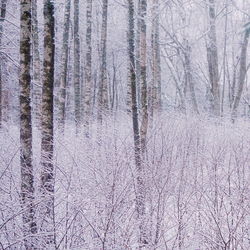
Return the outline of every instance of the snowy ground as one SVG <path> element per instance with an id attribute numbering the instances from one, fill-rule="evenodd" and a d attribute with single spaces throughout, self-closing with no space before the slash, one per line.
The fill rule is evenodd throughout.
<path id="1" fill-rule="evenodd" d="M 146 158 L 144 163 L 147 198 L 148 230 L 151 241 L 150 249 L 188 249 L 193 250 L 200 249 L 250 249 L 249 238 L 249 180 L 250 150 L 250 127 L 249 122 L 240 121 L 235 124 L 225 121 L 212 121 L 206 118 L 189 118 L 175 114 L 166 114 L 157 119 L 150 129 L 148 137 Z M 105 122 L 103 127 L 101 139 L 97 139 L 97 128 L 94 124 L 91 129 L 91 137 L 86 137 L 83 132 L 76 136 L 74 126 L 68 126 L 64 136 L 56 132 L 55 141 L 55 165 L 56 187 L 55 201 L 56 227 L 56 238 L 58 249 L 104 249 L 136 249 L 136 221 L 134 207 L 135 194 L 134 189 L 134 159 L 132 129 L 130 117 L 123 115 Z M 22 211 L 19 200 L 20 180 L 19 151 L 19 139 L 18 128 L 12 125 L 6 125 L 0 135 L 0 249 L 22 249 L 21 216 Z M 39 154 L 40 149 L 39 132 L 34 130 L 34 165 L 36 180 L 36 191 L 39 184 Z"/>

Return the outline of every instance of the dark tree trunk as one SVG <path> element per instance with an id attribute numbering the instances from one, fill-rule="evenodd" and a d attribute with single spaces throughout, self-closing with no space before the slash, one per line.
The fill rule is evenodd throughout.
<path id="1" fill-rule="evenodd" d="M 23 221 L 23 225 L 24 243 L 26 249 L 34 249 L 34 234 L 36 234 L 37 230 L 34 213 L 34 181 L 32 159 L 32 141 L 31 100 L 31 36 L 30 38 L 31 30 L 31 0 L 21 0 L 21 11 L 20 16 L 21 14 L 20 49 L 20 76 L 19 80 L 20 88 L 20 141 L 21 145 L 20 149 L 21 171 L 21 198 L 22 208 L 24 212 L 22 217 Z"/>
<path id="2" fill-rule="evenodd" d="M 58 121 L 59 127 L 62 131 L 64 130 L 65 120 L 66 99 L 67 78 L 68 74 L 68 69 L 69 49 L 69 36 L 70 20 L 71 0 L 66 0 L 65 3 L 64 21 L 63 42 L 62 50 L 61 63 L 61 71 L 59 87 L 58 94 Z"/>
<path id="3" fill-rule="evenodd" d="M 129 66 L 129 79 L 131 92 L 132 114 L 133 128 L 134 142 L 134 146 L 136 169 L 136 208 L 137 216 L 139 231 L 139 237 L 138 242 L 140 250 L 148 244 L 146 228 L 146 222 L 145 218 L 146 216 L 145 207 L 146 197 L 144 179 L 143 172 L 143 168 L 141 158 L 141 144 L 139 126 L 138 116 L 137 99 L 136 74 L 135 69 L 136 65 L 135 60 L 135 43 L 134 20 L 134 0 L 128 0 L 128 44 Z"/>
<path id="4" fill-rule="evenodd" d="M 92 79 L 92 0 L 88 0 L 87 3 L 87 14 L 86 12 L 87 20 L 86 40 L 86 58 L 85 75 L 86 75 L 85 79 L 85 83 L 84 108 L 84 122 L 88 130 L 89 123 L 91 112 L 91 103 L 92 91 L 91 91 L 93 86 Z"/>
<path id="5" fill-rule="evenodd" d="M 78 132 L 78 130 L 81 119 L 81 102 L 80 97 L 81 99 L 80 80 L 80 45 L 79 26 L 79 0 L 74 0 L 74 78 L 75 102 L 75 118 L 76 128 Z"/>
<path id="6" fill-rule="evenodd" d="M 6 10 L 7 0 L 1 0 L 0 20 L 0 49 L 2 46 L 2 42 L 3 30 L 3 26 L 5 19 L 6 14 Z M 3 112 L 2 109 L 3 103 L 2 99 L 3 95 L 3 85 L 2 70 L 2 66 L 3 60 L 1 60 L 0 65 L 0 129 L 2 125 L 2 116 Z"/>
<path id="7" fill-rule="evenodd" d="M 33 116 L 35 121 L 35 125 L 40 128 L 41 122 L 41 85 L 40 87 L 41 81 L 40 64 L 39 43 L 38 25 L 37 12 L 37 0 L 32 0 L 32 37 L 33 53 L 32 51 L 33 59 L 33 79 L 32 92 L 32 96 Z"/>
<path id="8" fill-rule="evenodd" d="M 108 108 L 108 93 L 107 72 L 107 29 L 108 9 L 108 0 L 103 0 L 102 22 L 101 37 L 101 62 L 100 77 L 100 81 L 98 93 L 98 120 L 102 122 L 102 116 L 104 112 L 107 112 Z"/>
<path id="9" fill-rule="evenodd" d="M 53 0 L 44 0 L 44 74 L 43 78 L 42 101 L 42 130 L 41 153 L 41 165 L 42 169 L 41 178 L 41 208 L 40 212 L 41 224 L 42 241 L 41 246 L 45 249 L 55 249 L 55 236 L 54 213 L 54 183 L 53 150 L 53 97 L 54 75 L 54 58 L 55 52 L 54 35 L 54 7 Z"/>

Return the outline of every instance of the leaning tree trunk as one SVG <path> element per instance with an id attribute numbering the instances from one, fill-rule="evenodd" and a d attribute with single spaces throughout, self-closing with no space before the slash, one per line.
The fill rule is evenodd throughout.
<path id="1" fill-rule="evenodd" d="M 39 43 L 38 25 L 37 10 L 37 0 L 32 0 L 32 33 L 33 57 L 33 76 L 32 95 L 32 99 L 33 115 L 36 127 L 40 127 L 41 119 L 41 85 L 41 81 L 40 64 Z"/>
<path id="2" fill-rule="evenodd" d="M 91 112 L 91 103 L 92 91 L 91 93 L 92 85 L 92 0 L 87 0 L 87 10 L 86 14 L 87 18 L 86 42 L 86 56 L 85 77 L 85 83 L 84 108 L 84 123 L 88 131 L 89 124 Z"/>
<path id="3" fill-rule="evenodd" d="M 21 200 L 23 212 L 22 216 L 23 222 L 24 245 L 26 249 L 34 249 L 34 235 L 37 231 L 34 212 L 34 180 L 32 160 L 32 137 L 31 114 L 31 101 L 30 103 L 31 95 L 31 36 L 30 38 L 31 30 L 31 0 L 21 0 L 20 4 L 21 6 L 21 13 L 20 48 L 20 76 L 19 80 L 20 88 L 20 142 L 21 144 L 20 149 L 21 171 Z"/>
<path id="4" fill-rule="evenodd" d="M 65 0 L 64 24 L 63 37 L 62 53 L 61 60 L 61 65 L 60 80 L 58 94 L 58 99 L 57 103 L 58 105 L 58 125 L 62 132 L 64 131 L 65 122 L 66 96 L 67 81 L 68 69 L 69 49 L 69 34 L 70 20 L 71 0 Z"/>
<path id="5" fill-rule="evenodd" d="M 108 9 L 108 0 L 103 0 L 102 22 L 101 35 L 101 62 L 100 77 L 100 81 L 98 93 L 98 119 L 101 123 L 102 119 L 103 112 L 107 112 L 108 108 L 108 93 L 107 72 L 107 29 Z"/>
<path id="6" fill-rule="evenodd" d="M 232 112 L 232 117 L 233 121 L 236 117 L 237 115 L 237 110 L 239 105 L 243 90 L 244 84 L 246 78 L 247 70 L 247 49 L 249 41 L 250 31 L 250 21 L 249 24 L 249 28 L 248 26 L 244 34 L 243 41 L 241 47 L 240 65 L 238 81 L 238 90 L 233 103 Z"/>
<path id="7" fill-rule="evenodd" d="M 3 29 L 3 24 L 5 20 L 6 12 L 6 10 L 7 0 L 1 0 L 1 4 L 0 17 L 0 48 L 2 47 L 2 43 Z M 2 98 L 3 94 L 2 91 L 3 87 L 2 78 L 2 64 L 3 60 L 1 60 L 0 65 L 0 129 L 2 125 Z"/>
<path id="8" fill-rule="evenodd" d="M 53 97 L 54 75 L 54 59 L 55 51 L 54 36 L 55 38 L 54 29 L 54 0 L 44 0 L 44 74 L 43 78 L 42 101 L 42 129 L 41 134 L 42 138 L 41 145 L 41 165 L 42 169 L 41 178 L 41 186 L 40 190 L 41 194 L 41 208 L 40 213 L 41 223 L 40 227 L 42 238 L 41 247 L 44 249 L 54 249 L 55 247 L 54 201 L 54 180 L 53 153 Z"/>
<path id="9" fill-rule="evenodd" d="M 208 2 L 209 27 L 208 33 L 207 50 L 207 57 L 208 63 L 209 75 L 211 94 L 211 108 L 214 115 L 219 116 L 220 112 L 220 98 L 219 79 L 218 58 L 217 42 L 216 33 L 216 27 L 215 20 L 216 22 L 215 7 L 215 0 L 207 0 Z"/>
<path id="10" fill-rule="evenodd" d="M 80 80 L 80 45 L 79 26 L 79 0 L 74 0 L 74 81 L 75 101 L 75 119 L 76 127 L 77 131 L 78 131 L 81 118 L 81 102 L 80 97 L 81 99 Z"/>
<path id="11" fill-rule="evenodd" d="M 141 97 L 142 117 L 142 121 L 140 130 L 141 140 L 141 145 L 142 153 L 144 153 L 146 149 L 146 141 L 148 126 L 148 103 L 147 82 L 147 55 L 146 28 L 147 28 L 145 19 L 147 14 L 147 0 L 140 0 L 139 13 L 140 23 L 139 28 L 140 26 L 140 68 L 141 90 Z"/>

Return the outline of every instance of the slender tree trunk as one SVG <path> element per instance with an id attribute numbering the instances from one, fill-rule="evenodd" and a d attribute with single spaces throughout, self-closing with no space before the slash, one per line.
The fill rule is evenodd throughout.
<path id="1" fill-rule="evenodd" d="M 155 110 L 159 110 L 161 105 L 161 65 L 160 50 L 160 46 L 159 21 L 159 0 L 153 0 L 153 9 L 152 7 L 153 12 L 152 35 L 151 39 L 152 43 L 152 67 L 153 71 L 152 88 L 152 97 L 151 95 L 152 101 L 152 117 Z"/>
<path id="2" fill-rule="evenodd" d="M 35 123 L 36 126 L 40 127 L 41 119 L 41 85 L 40 87 L 41 81 L 40 64 L 39 43 L 38 25 L 37 10 L 37 0 L 32 0 L 32 35 L 33 55 L 33 80 L 32 93 L 33 111 Z"/>
<path id="3" fill-rule="evenodd" d="M 227 71 L 226 73 L 227 64 L 226 66 L 227 60 L 227 51 L 228 31 L 228 0 L 226 0 L 225 3 L 225 12 L 226 10 L 225 16 L 224 33 L 224 40 L 223 57 L 223 83 L 221 97 L 221 116 L 225 115 L 224 114 L 224 101 L 225 97 L 226 83 L 226 79 Z M 230 81 L 229 78 L 228 81 Z M 229 91 L 230 93 L 230 90 Z"/>
<path id="4" fill-rule="evenodd" d="M 44 0 L 44 74 L 43 78 L 42 101 L 42 130 L 41 134 L 42 138 L 41 145 L 41 165 L 42 169 L 41 178 L 41 208 L 40 213 L 41 223 L 40 227 L 43 241 L 41 247 L 44 249 L 54 249 L 55 247 L 54 201 L 54 183 L 53 150 L 53 97 L 54 75 L 54 62 L 55 48 L 54 39 L 55 35 L 54 30 L 54 0 Z"/>
<path id="5" fill-rule="evenodd" d="M 192 106 L 193 111 L 197 114 L 199 113 L 198 106 L 196 98 L 194 83 L 193 74 L 192 75 L 191 58 L 191 48 L 188 41 L 186 40 L 184 55 L 185 67 L 185 72 L 188 86 L 190 94 Z"/>
<path id="6" fill-rule="evenodd" d="M 0 20 L 0 49 L 2 46 L 2 42 L 3 30 L 3 26 L 5 19 L 6 14 L 6 10 L 7 0 L 1 0 Z M 3 103 L 2 99 L 3 95 L 3 89 L 2 67 L 3 60 L 1 60 L 0 65 L 0 129 L 2 125 L 2 116 L 3 112 L 2 109 Z"/>
<path id="7" fill-rule="evenodd" d="M 146 149 L 146 141 L 148 126 L 148 103 L 147 82 L 147 49 L 146 34 L 147 28 L 145 19 L 147 14 L 147 0 L 140 0 L 139 12 L 140 24 L 140 59 L 141 89 L 141 95 L 142 117 L 142 121 L 140 130 L 141 140 L 141 145 L 142 153 L 144 153 Z"/>
<path id="8" fill-rule="evenodd" d="M 136 171 L 136 208 L 138 224 L 139 233 L 138 238 L 139 249 L 143 249 L 148 243 L 146 220 L 146 212 L 145 210 L 146 196 L 144 180 L 144 172 L 143 165 L 141 159 L 141 142 L 139 126 L 138 117 L 137 97 L 136 76 L 135 48 L 134 14 L 134 0 L 128 0 L 128 25 L 129 23 L 128 32 L 128 43 L 129 65 L 129 78 L 131 86 L 132 117 L 133 124 L 134 144 L 135 155 Z M 140 6 L 142 11 L 146 11 L 146 2 L 142 3 L 145 6 Z M 141 72 L 145 73 L 146 68 L 141 68 Z M 145 43 L 144 36 L 141 40 Z M 142 23 L 143 30 L 146 31 L 144 26 Z M 141 58 L 145 59 L 144 53 Z"/>
<path id="9" fill-rule="evenodd" d="M 64 130 L 65 122 L 66 97 L 67 79 L 68 73 L 68 69 L 69 49 L 69 40 L 70 18 L 71 4 L 71 0 L 65 0 L 64 24 L 63 39 L 62 53 L 61 60 L 61 71 L 59 87 L 58 96 L 58 119 L 59 127 L 62 131 Z"/>
<path id="10" fill-rule="evenodd" d="M 214 115 L 219 116 L 220 112 L 220 98 L 219 79 L 218 58 L 217 42 L 216 33 L 216 26 L 215 21 L 216 23 L 215 4 L 215 0 L 207 0 L 208 2 L 209 27 L 208 35 L 207 48 L 207 55 L 209 74 L 210 85 L 212 98 L 211 102 L 212 110 L 214 114 Z"/>
<path id="11" fill-rule="evenodd" d="M 100 77 L 100 81 L 98 95 L 98 120 L 102 122 L 102 115 L 103 113 L 108 111 L 108 92 L 107 71 L 107 29 L 108 9 L 108 0 L 103 0 L 102 22 L 101 35 L 101 62 Z"/>
<path id="12" fill-rule="evenodd" d="M 141 85 L 140 78 L 141 80 L 140 63 L 140 27 L 141 23 L 140 16 L 140 10 L 141 0 L 138 0 L 137 9 L 137 16 L 136 23 L 137 23 L 135 39 L 136 42 L 135 51 L 136 49 L 135 53 L 136 59 L 135 57 L 136 73 L 137 97 L 138 109 L 140 109 L 141 103 Z"/>
<path id="13" fill-rule="evenodd" d="M 88 130 L 91 112 L 91 104 L 92 90 L 91 92 L 92 86 L 92 37 L 92 0 L 87 0 L 87 14 L 86 12 L 87 20 L 86 40 L 86 54 L 85 79 L 85 93 L 84 97 L 85 97 L 84 117 L 85 124 Z"/>
<path id="14" fill-rule="evenodd" d="M 81 120 L 81 102 L 80 97 L 81 99 L 80 79 L 80 45 L 79 26 L 79 0 L 74 0 L 74 81 L 75 101 L 75 121 L 77 130 L 79 129 L 79 125 Z"/>
<path id="15" fill-rule="evenodd" d="M 237 115 L 237 110 L 239 105 L 243 90 L 244 84 L 246 78 L 247 70 L 247 49 L 249 41 L 250 31 L 250 21 L 249 24 L 249 28 L 248 26 L 243 36 L 243 41 L 241 47 L 240 65 L 238 81 L 238 90 L 234 99 L 232 110 L 232 117 L 233 121 L 236 117 Z"/>
<path id="16" fill-rule="evenodd" d="M 37 231 L 34 212 L 34 180 L 32 160 L 32 137 L 31 114 L 31 101 L 30 103 L 31 95 L 31 35 L 31 0 L 20 0 L 21 9 L 20 18 L 21 23 L 20 38 L 20 76 L 19 80 L 20 88 L 20 142 L 21 178 L 21 200 L 23 212 L 22 218 L 23 220 L 23 224 L 24 244 L 26 249 L 34 249 L 34 235 Z"/>

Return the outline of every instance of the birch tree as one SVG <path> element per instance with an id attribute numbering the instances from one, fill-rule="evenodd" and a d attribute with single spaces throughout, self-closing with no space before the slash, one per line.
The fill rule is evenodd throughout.
<path id="1" fill-rule="evenodd" d="M 79 26 L 79 0 L 74 0 L 74 80 L 75 100 L 75 120 L 77 131 L 79 126 L 81 118 L 81 102 L 80 97 L 81 99 L 80 79 L 80 45 Z"/>
<path id="2" fill-rule="evenodd" d="M 6 10 L 7 0 L 1 0 L 1 4 L 0 17 L 0 48 L 2 48 L 2 44 L 3 30 L 4 27 L 3 27 L 5 19 L 6 14 Z M 2 78 L 2 64 L 3 60 L 1 60 L 0 67 L 0 129 L 2 125 L 2 98 L 3 94 L 2 91 L 3 87 Z"/>
<path id="3" fill-rule="evenodd" d="M 93 85 L 92 82 L 92 0 L 88 0 L 87 3 L 86 19 L 87 19 L 86 39 L 86 57 L 85 76 L 85 96 L 84 94 L 85 99 L 84 104 L 85 102 L 84 111 L 84 118 L 85 124 L 88 128 L 89 124 L 90 117 L 91 111 L 91 102 L 92 92 L 91 90 Z"/>
<path id="4" fill-rule="evenodd" d="M 145 205 L 146 199 L 144 179 L 144 174 L 143 167 L 141 159 L 141 143 L 140 136 L 138 115 L 137 98 L 136 76 L 135 49 L 135 40 L 134 21 L 135 23 L 134 16 L 134 0 L 128 0 L 128 44 L 129 66 L 129 78 L 131 93 L 131 102 L 133 129 L 134 147 L 136 170 L 136 209 L 138 224 L 138 229 L 139 233 L 138 240 L 139 247 L 140 249 L 147 245 L 148 243 L 146 225 L 146 216 Z"/>
<path id="5" fill-rule="evenodd" d="M 211 103 L 212 111 L 217 117 L 220 113 L 220 97 L 219 78 L 218 51 L 217 47 L 216 26 L 216 21 L 215 4 L 215 0 L 207 0 L 209 21 L 208 37 L 207 42 L 207 59 L 208 63 L 209 79 L 210 83 L 211 99 Z"/>
<path id="6" fill-rule="evenodd" d="M 32 0 L 32 46 L 33 66 L 33 75 L 32 96 L 32 100 L 33 112 L 35 123 L 38 127 L 40 127 L 41 115 L 41 85 L 40 61 L 39 42 L 38 24 L 37 9 L 37 0 Z"/>
<path id="7" fill-rule="evenodd" d="M 151 99 L 152 100 L 151 105 L 152 105 L 151 110 L 151 115 L 153 116 L 154 111 L 160 108 L 161 102 L 161 68 L 160 47 L 160 43 L 159 24 L 160 26 L 159 19 L 159 0 L 153 0 L 152 14 L 153 18 L 152 25 L 151 44 L 152 56 L 152 74 L 153 74 L 152 78 Z"/>
<path id="8" fill-rule="evenodd" d="M 232 110 L 232 119 L 236 119 L 235 118 L 237 114 L 237 110 L 239 105 L 243 90 L 244 84 L 246 78 L 247 70 L 247 50 L 249 41 L 250 31 L 250 22 L 248 22 L 245 26 L 245 30 L 243 36 L 243 40 L 241 45 L 240 64 L 238 80 L 238 89 L 236 95 L 234 99 Z"/>
<path id="9" fill-rule="evenodd" d="M 54 72 L 54 57 L 55 53 L 54 34 L 54 0 L 44 0 L 44 70 L 42 96 L 42 129 L 41 134 L 42 138 L 41 143 L 41 166 L 42 168 L 40 193 L 41 191 L 41 201 L 40 216 L 41 220 L 40 229 L 42 236 L 42 241 L 41 246 L 45 249 L 54 249 L 55 247 L 54 202 L 54 177 L 53 154 L 53 101 Z"/>
<path id="10" fill-rule="evenodd" d="M 71 0 L 65 0 L 64 20 L 63 37 L 62 53 L 61 58 L 61 65 L 60 80 L 58 94 L 58 103 L 57 101 L 58 107 L 58 121 L 60 129 L 64 130 L 65 120 L 66 99 L 67 78 L 68 74 L 68 68 L 69 48 L 69 38 L 70 18 L 71 4 Z"/>
<path id="11" fill-rule="evenodd" d="M 37 228 L 35 219 L 34 198 L 34 180 L 32 158 L 32 137 L 31 114 L 31 44 L 31 0 L 20 0 L 20 22 L 21 26 L 20 35 L 20 76 L 19 80 L 20 90 L 20 94 L 19 98 L 20 102 L 20 151 L 21 173 L 21 201 L 23 212 L 22 216 L 23 224 L 24 244 L 26 249 L 34 249 L 34 236 L 37 232 Z"/>
<path id="12" fill-rule="evenodd" d="M 102 13 L 102 17 L 101 38 L 101 46 L 100 51 L 101 49 L 101 55 L 100 76 L 100 80 L 98 94 L 98 118 L 101 122 L 102 118 L 102 114 L 108 110 L 108 93 L 107 64 L 107 31 L 108 11 L 108 0 L 103 0 Z"/>
<path id="13" fill-rule="evenodd" d="M 140 71 L 141 93 L 141 97 L 142 117 L 142 121 L 140 129 L 141 141 L 142 152 L 145 152 L 146 146 L 146 141 L 148 126 L 148 102 L 147 81 L 147 38 L 146 34 L 147 28 L 146 21 L 145 19 L 147 15 L 147 0 L 140 0 L 139 6 L 140 32 Z"/>

